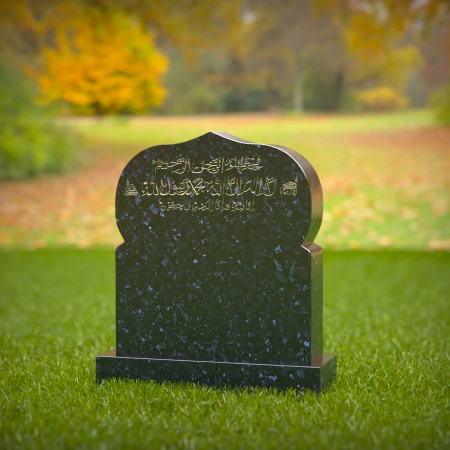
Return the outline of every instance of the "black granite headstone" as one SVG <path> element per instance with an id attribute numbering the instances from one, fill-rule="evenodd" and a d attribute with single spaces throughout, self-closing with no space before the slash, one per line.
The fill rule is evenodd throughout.
<path id="1" fill-rule="evenodd" d="M 116 350 L 97 357 L 97 381 L 113 377 L 196 382 L 212 385 L 265 386 L 322 390 L 336 374 L 336 357 L 322 354 L 322 249 L 313 242 L 321 223 L 323 202 L 320 182 L 314 169 L 301 155 L 287 148 L 250 143 L 224 133 L 211 133 L 181 144 L 156 146 L 143 151 L 130 161 L 120 176 L 116 193 L 116 222 L 125 241 L 116 250 Z"/>

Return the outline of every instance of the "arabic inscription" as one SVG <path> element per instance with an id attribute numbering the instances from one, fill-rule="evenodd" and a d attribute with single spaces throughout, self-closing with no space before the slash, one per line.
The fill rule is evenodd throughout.
<path id="1" fill-rule="evenodd" d="M 152 161 L 156 177 L 141 183 L 139 191 L 134 184 L 127 180 L 124 192 L 124 196 L 139 197 L 157 197 L 160 209 L 164 211 L 223 211 L 235 212 L 248 211 L 254 211 L 257 197 L 273 197 L 277 192 L 284 196 L 296 196 L 298 179 L 280 184 L 276 177 L 252 175 L 263 168 L 260 158 L 254 157 L 218 157 L 206 162 L 191 161 L 190 158 L 180 158 L 174 161 L 165 161 L 158 159 Z M 183 175 L 180 181 L 169 174 Z M 210 179 L 209 175 L 220 175 L 214 179 Z M 198 198 L 206 194 L 207 199 Z"/>

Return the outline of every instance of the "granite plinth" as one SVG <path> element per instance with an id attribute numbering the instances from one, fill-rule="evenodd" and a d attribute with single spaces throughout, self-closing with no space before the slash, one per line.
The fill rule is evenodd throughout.
<path id="1" fill-rule="evenodd" d="M 336 356 L 332 355 L 313 356 L 311 365 L 303 366 L 263 364 L 203 361 L 163 359 L 116 356 L 116 351 L 112 350 L 97 357 L 96 361 L 97 375 L 97 382 L 112 378 L 125 378 L 137 380 L 147 380 L 181 382 L 191 382 L 218 387 L 230 386 L 239 387 L 271 387 L 279 389 L 293 388 L 299 390 L 309 389 L 318 392 L 322 391 L 334 379 L 336 372 Z"/>

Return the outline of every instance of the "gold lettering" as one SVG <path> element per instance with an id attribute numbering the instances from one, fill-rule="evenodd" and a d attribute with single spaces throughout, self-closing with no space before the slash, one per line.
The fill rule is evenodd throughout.
<path id="1" fill-rule="evenodd" d="M 298 178 L 296 177 L 294 181 L 288 182 L 283 184 L 280 189 L 280 194 L 285 195 L 290 195 L 295 196 L 297 193 L 297 188 Z"/>
<path id="2" fill-rule="evenodd" d="M 138 193 L 135 186 L 129 182 L 128 178 L 125 187 L 125 196 L 137 196 L 138 194 Z"/>
<path id="3" fill-rule="evenodd" d="M 169 161 L 158 159 L 152 161 L 155 176 L 141 184 L 140 195 L 134 185 L 127 180 L 124 191 L 125 196 L 153 196 L 158 198 L 160 209 L 164 211 L 219 212 L 227 212 L 238 213 L 244 211 L 255 211 L 257 197 L 272 197 L 276 193 L 285 196 L 297 196 L 298 178 L 282 184 L 278 191 L 277 186 L 279 186 L 277 178 L 268 176 L 250 177 L 250 173 L 260 171 L 263 167 L 260 157 L 235 156 L 237 157 L 218 157 L 198 162 L 182 157 Z M 178 179 L 170 178 L 171 173 L 185 176 Z M 225 174 L 208 180 L 208 175 L 216 175 Z M 159 171 L 166 171 L 164 176 L 160 176 Z M 242 175 L 247 170 L 247 176 Z"/>

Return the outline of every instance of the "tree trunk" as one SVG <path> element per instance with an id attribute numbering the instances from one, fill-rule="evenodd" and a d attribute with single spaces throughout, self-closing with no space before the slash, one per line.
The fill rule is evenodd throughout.
<path id="1" fill-rule="evenodd" d="M 302 73 L 301 68 L 299 63 L 297 63 L 294 72 L 293 98 L 293 108 L 295 112 L 303 112 L 304 107 L 303 94 L 303 86 Z"/>
<path id="2" fill-rule="evenodd" d="M 281 95 L 279 89 L 275 80 L 275 75 L 269 74 L 266 79 L 265 94 L 265 109 L 269 111 L 279 110 L 281 106 Z"/>
<path id="3" fill-rule="evenodd" d="M 103 117 L 105 114 L 105 112 L 100 102 L 98 101 L 94 101 L 92 104 L 95 116 L 98 118 Z"/>
<path id="4" fill-rule="evenodd" d="M 230 67 L 232 79 L 232 85 L 233 85 L 232 89 L 237 93 L 236 100 L 236 111 L 243 111 L 243 99 L 244 91 L 242 81 L 243 68 L 243 64 L 240 58 L 236 54 L 234 48 L 230 58 Z"/>
<path id="5" fill-rule="evenodd" d="M 333 111 L 338 111 L 342 108 L 342 104 L 344 92 L 344 75 L 343 71 L 339 71 L 336 75 L 333 90 L 333 95 L 332 104 L 331 106 Z"/>

